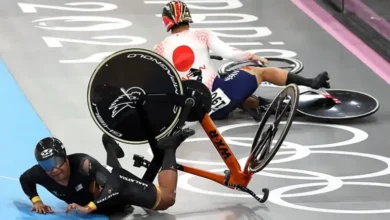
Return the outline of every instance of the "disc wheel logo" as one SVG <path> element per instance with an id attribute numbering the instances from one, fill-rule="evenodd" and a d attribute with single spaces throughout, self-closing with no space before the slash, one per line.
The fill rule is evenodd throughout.
<path id="1" fill-rule="evenodd" d="M 111 117 L 113 118 L 119 113 L 125 109 L 128 108 L 136 109 L 136 102 L 139 98 L 142 95 L 146 95 L 146 93 L 142 88 L 138 87 L 133 87 L 126 90 L 122 89 L 121 88 L 122 95 L 121 95 L 112 102 L 109 108 L 110 109 L 112 113 Z"/>
<path id="2" fill-rule="evenodd" d="M 386 183 L 376 182 L 369 179 L 386 176 L 390 174 L 390 158 L 379 155 L 335 149 L 340 147 L 347 146 L 351 149 L 355 145 L 362 142 L 368 138 L 368 134 L 362 130 L 349 126 L 301 122 L 293 122 L 293 125 L 306 126 L 310 129 L 317 127 L 334 130 L 334 133 L 344 132 L 349 135 L 342 135 L 348 139 L 324 144 L 307 144 L 293 143 L 287 139 L 283 144 L 276 156 L 265 169 L 255 175 L 273 179 L 282 184 L 287 180 L 300 181 L 307 181 L 307 183 L 288 185 L 276 188 L 271 191 L 269 196 L 268 201 L 281 206 L 289 208 L 315 212 L 345 214 L 371 214 L 390 213 L 390 206 L 383 205 L 367 207 L 362 210 L 358 207 L 351 208 L 351 204 L 345 203 L 337 203 L 337 207 L 323 206 L 316 202 L 310 203 L 310 196 L 318 202 L 319 196 L 325 196 L 330 193 L 335 197 L 334 200 L 341 201 L 344 194 L 337 194 L 337 191 L 346 190 L 345 188 L 350 186 L 359 187 L 373 187 L 390 188 L 390 184 Z M 308 158 L 311 155 L 317 155 L 321 157 L 321 161 L 327 163 L 326 157 L 342 156 L 342 160 L 347 160 L 350 158 L 358 162 L 359 166 L 364 166 L 365 160 L 376 161 L 383 166 L 377 170 L 372 170 L 378 166 L 371 167 L 372 171 L 366 171 L 363 173 L 357 173 L 362 169 L 356 169 L 356 166 L 345 166 L 341 167 L 334 164 L 334 160 L 329 160 L 329 164 L 324 164 L 327 166 L 332 166 L 332 171 L 337 174 L 314 171 L 317 167 L 321 168 L 320 164 L 309 164 L 303 169 L 293 169 L 290 164 L 285 168 L 279 165 L 296 161 Z M 195 186 L 196 182 L 190 180 L 194 178 L 201 178 L 187 173 L 180 176 L 178 186 L 183 189 L 202 194 L 215 196 L 253 199 L 251 195 L 241 193 L 229 192 L 231 193 L 220 192 L 204 184 Z M 194 160 L 189 160 L 177 157 L 177 162 L 185 164 L 193 164 L 205 166 L 217 166 L 218 168 L 207 170 L 210 172 L 223 173 L 227 166 L 222 162 Z M 229 145 L 247 148 L 249 153 L 253 138 L 247 137 L 229 136 L 227 135 L 223 137 Z M 236 124 L 224 126 L 218 128 L 221 134 L 230 130 L 231 135 L 233 129 L 256 126 L 259 125 L 251 122 L 246 124 Z M 207 136 L 206 137 L 190 138 L 184 142 L 210 142 Z M 240 167 L 244 167 L 247 157 L 239 159 Z M 353 193 L 367 193 L 363 190 L 357 190 Z M 352 195 L 361 201 L 362 196 Z M 340 173 L 345 170 L 346 175 Z M 279 167 L 273 167 L 276 163 Z M 301 197 L 302 202 L 298 202 Z M 302 131 L 306 129 L 298 129 Z"/>

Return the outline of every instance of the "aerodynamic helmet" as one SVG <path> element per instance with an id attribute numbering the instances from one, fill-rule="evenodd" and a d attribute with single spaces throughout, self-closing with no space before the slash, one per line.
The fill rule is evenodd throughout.
<path id="1" fill-rule="evenodd" d="M 173 26 L 175 26 L 184 23 L 193 23 L 193 21 L 189 9 L 185 3 L 179 0 L 172 0 L 164 6 L 162 13 L 162 16 L 163 22 L 166 28 L 167 32 L 171 30 Z"/>
<path id="2" fill-rule="evenodd" d="M 52 137 L 47 137 L 45 138 L 44 138 L 38 142 L 35 148 L 35 157 L 38 163 L 45 171 L 50 172 L 54 167 L 58 168 L 62 166 L 65 162 L 67 157 L 66 150 L 63 144 L 59 139 Z"/>

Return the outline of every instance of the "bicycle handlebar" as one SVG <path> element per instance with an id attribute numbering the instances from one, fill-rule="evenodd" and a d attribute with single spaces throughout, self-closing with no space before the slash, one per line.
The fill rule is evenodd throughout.
<path id="1" fill-rule="evenodd" d="M 219 60 L 223 60 L 223 57 L 216 55 L 210 55 L 210 59 Z"/>

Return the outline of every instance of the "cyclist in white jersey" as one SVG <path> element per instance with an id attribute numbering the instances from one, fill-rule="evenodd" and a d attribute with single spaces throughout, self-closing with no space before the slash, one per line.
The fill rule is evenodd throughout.
<path id="1" fill-rule="evenodd" d="M 202 69 L 202 81 L 218 98 L 213 100 L 212 110 L 210 114 L 213 119 L 224 119 L 228 117 L 229 113 L 233 111 L 237 108 L 250 109 L 256 109 L 265 104 L 270 104 L 264 99 L 252 95 L 261 83 L 265 81 L 281 86 L 293 83 L 306 86 L 317 89 L 323 87 L 330 88 L 328 72 L 323 72 L 319 74 L 314 78 L 305 78 L 296 74 L 289 73 L 287 70 L 271 67 L 245 67 L 224 78 L 219 78 L 215 69 L 213 68 L 210 57 L 210 50 L 226 59 L 236 61 L 245 61 L 249 60 L 267 63 L 267 60 L 254 54 L 237 49 L 232 47 L 220 40 L 216 34 L 208 30 L 190 30 L 189 24 L 193 23 L 189 9 L 185 3 L 179 0 L 173 0 L 166 4 L 163 9 L 162 16 L 167 31 L 171 31 L 171 35 L 166 38 L 155 46 L 154 51 L 169 60 L 175 67 L 183 80 L 192 79 L 189 75 L 191 68 Z M 258 120 L 260 118 L 253 117 Z"/>

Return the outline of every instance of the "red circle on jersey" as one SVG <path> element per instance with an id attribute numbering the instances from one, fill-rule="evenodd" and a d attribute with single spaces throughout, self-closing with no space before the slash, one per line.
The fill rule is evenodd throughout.
<path id="1" fill-rule="evenodd" d="M 195 55 L 192 49 L 189 47 L 185 45 L 183 45 L 176 48 L 173 53 L 173 58 L 172 56 L 173 63 L 176 69 L 181 72 L 184 72 L 190 69 L 194 63 L 195 59 Z"/>

